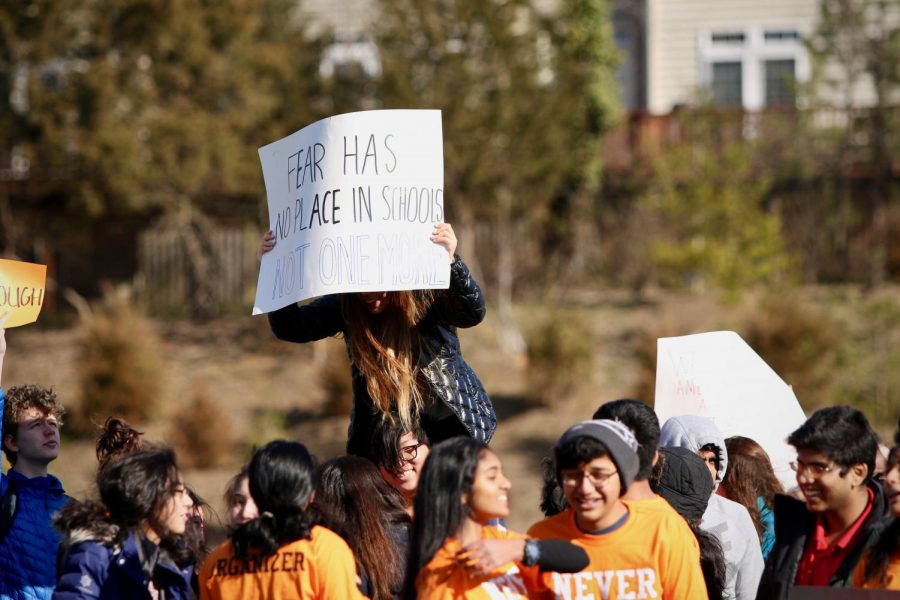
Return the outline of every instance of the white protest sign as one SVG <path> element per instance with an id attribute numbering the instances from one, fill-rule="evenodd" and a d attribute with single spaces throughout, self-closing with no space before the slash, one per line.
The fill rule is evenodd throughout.
<path id="1" fill-rule="evenodd" d="M 435 223 L 444 221 L 442 128 L 440 110 L 380 110 L 343 114 L 318 121 L 289 136 L 259 149 L 268 200 L 270 227 L 276 238 L 276 247 L 262 258 L 253 314 L 269 312 L 307 298 L 334 293 L 420 289 L 446 289 L 449 285 L 449 258 L 444 247 L 429 241 Z"/>
<path id="2" fill-rule="evenodd" d="M 671 417 L 688 414 L 705 416 L 714 422 L 725 438 L 738 435 L 753 439 L 765 449 L 771 459 L 776 475 L 786 490 L 797 484 L 789 463 L 797 458 L 795 450 L 785 442 L 787 436 L 807 420 L 793 391 L 737 333 L 727 331 L 658 339 L 655 409 L 661 424 Z"/>

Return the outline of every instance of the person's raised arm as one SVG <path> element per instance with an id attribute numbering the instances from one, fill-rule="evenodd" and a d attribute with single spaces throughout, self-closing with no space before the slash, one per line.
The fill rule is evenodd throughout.
<path id="1" fill-rule="evenodd" d="M 483 294 L 478 284 L 472 276 L 468 268 L 455 252 L 457 247 L 457 239 L 450 223 L 441 223 L 436 225 L 431 240 L 445 247 L 451 261 L 449 286 L 447 292 L 438 292 L 432 311 L 434 318 L 457 327 L 471 327 L 480 323 L 484 318 L 486 310 Z"/>
<path id="2" fill-rule="evenodd" d="M 343 320 L 339 295 L 330 295 L 318 299 L 306 305 L 302 306 L 293 303 L 279 310 L 268 313 L 269 324 L 276 337 L 282 340 L 299 343 L 314 341 L 335 335 L 343 330 Z"/>
<path id="3" fill-rule="evenodd" d="M 335 335 L 342 330 L 343 324 L 339 296 L 326 296 L 301 307 L 294 303 L 267 314 L 271 329 L 277 338 L 287 341 L 299 343 L 314 341 Z M 276 239 L 273 231 L 269 230 L 264 234 L 257 252 L 257 260 L 261 261 L 263 255 L 274 249 L 276 245 Z"/>

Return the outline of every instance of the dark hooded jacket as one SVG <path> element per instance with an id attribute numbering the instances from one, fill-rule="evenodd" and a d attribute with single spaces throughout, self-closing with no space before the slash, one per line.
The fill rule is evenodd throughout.
<path id="1" fill-rule="evenodd" d="M 757 599 L 786 600 L 789 596 L 789 591 L 795 579 L 806 544 L 816 525 L 817 515 L 807 510 L 804 502 L 786 495 L 777 495 L 774 502 L 775 522 L 775 545 L 767 560 L 760 583 Z M 870 482 L 869 487 L 874 493 L 872 511 L 858 533 L 859 538 L 831 579 L 829 585 L 833 587 L 852 587 L 853 572 L 862 555 L 875 543 L 881 530 L 887 510 L 882 490 L 876 482 Z"/>
<path id="2" fill-rule="evenodd" d="M 726 586 L 722 596 L 727 599 L 746 600 L 754 598 L 764 566 L 758 534 L 746 507 L 716 494 L 711 494 L 700 528 L 719 538 L 726 562 Z M 724 438 L 710 419 L 695 415 L 671 417 L 661 426 L 660 446 L 672 446 L 685 448 L 696 453 L 704 446 L 711 444 L 716 447 L 719 458 L 719 464 L 714 486 L 718 487 L 726 473 L 728 458 Z"/>
<path id="3" fill-rule="evenodd" d="M 190 583 L 193 567 L 180 568 L 166 552 L 134 531 L 129 532 L 123 540 L 118 541 L 119 527 L 98 517 L 86 523 L 83 519 L 79 525 L 65 533 L 60 548 L 58 567 L 59 580 L 53 596 L 54 600 L 120 599 L 147 600 L 153 598 L 149 589 L 151 578 L 160 600 L 186 600 L 192 597 Z"/>
<path id="4" fill-rule="evenodd" d="M 464 431 L 477 441 L 489 442 L 496 428 L 496 417 L 491 401 L 473 370 L 463 359 L 457 334 L 457 327 L 470 327 L 479 324 L 485 316 L 485 304 L 481 290 L 460 258 L 456 256 L 451 266 L 449 289 L 436 291 L 434 303 L 416 328 L 425 347 L 421 354 L 427 358 L 422 370 L 428 390 L 427 400 L 459 421 L 460 434 Z M 347 328 L 341 307 L 341 295 L 328 295 L 303 306 L 292 304 L 269 314 L 269 324 L 278 339 L 300 343 L 313 341 L 343 333 L 346 341 Z M 351 366 L 353 399 L 347 446 L 348 453 L 365 456 L 376 415 L 362 374 L 355 366 Z M 427 434 L 432 435 L 427 420 L 424 424 Z"/>

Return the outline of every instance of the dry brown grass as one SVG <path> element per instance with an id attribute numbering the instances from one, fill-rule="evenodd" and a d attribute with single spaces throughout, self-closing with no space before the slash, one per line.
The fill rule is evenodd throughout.
<path id="1" fill-rule="evenodd" d="M 207 469 L 230 463 L 233 450 L 233 442 L 230 422 L 227 415 L 211 395 L 207 385 L 200 380 L 194 383 L 193 397 L 189 403 L 178 409 L 171 420 L 170 431 L 170 440 L 178 454 L 180 464 L 186 468 Z"/>

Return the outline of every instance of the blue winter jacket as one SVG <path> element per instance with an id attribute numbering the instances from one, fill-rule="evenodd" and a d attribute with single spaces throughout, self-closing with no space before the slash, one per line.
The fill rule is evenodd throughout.
<path id="1" fill-rule="evenodd" d="M 145 549 L 156 547 L 132 531 L 122 544 L 117 545 L 111 539 L 117 531 L 113 525 L 108 531 L 108 535 L 95 532 L 76 531 L 69 533 L 71 546 L 65 549 L 60 564 L 60 576 L 53 600 L 119 599 L 140 600 L 153 598 L 148 588 L 152 572 L 159 600 L 186 600 L 190 598 L 190 580 L 192 568 L 179 569 L 165 554 L 161 554 L 154 567 L 150 567 L 145 557 L 150 553 Z M 144 552 L 139 552 L 138 543 L 143 543 Z"/>
<path id="2" fill-rule="evenodd" d="M 0 495 L 6 493 L 12 479 L 15 483 L 17 491 L 18 507 L 13 523 L 5 538 L 0 544 L 0 600 L 45 600 L 51 598 L 56 580 L 56 555 L 60 537 L 52 527 L 52 516 L 69 501 L 58 478 L 48 475 L 30 479 L 12 469 L 7 474 L 0 474 Z M 0 387 L 0 415 L 5 407 L 5 396 Z M 3 434 L 0 423 L 0 440 Z"/>

